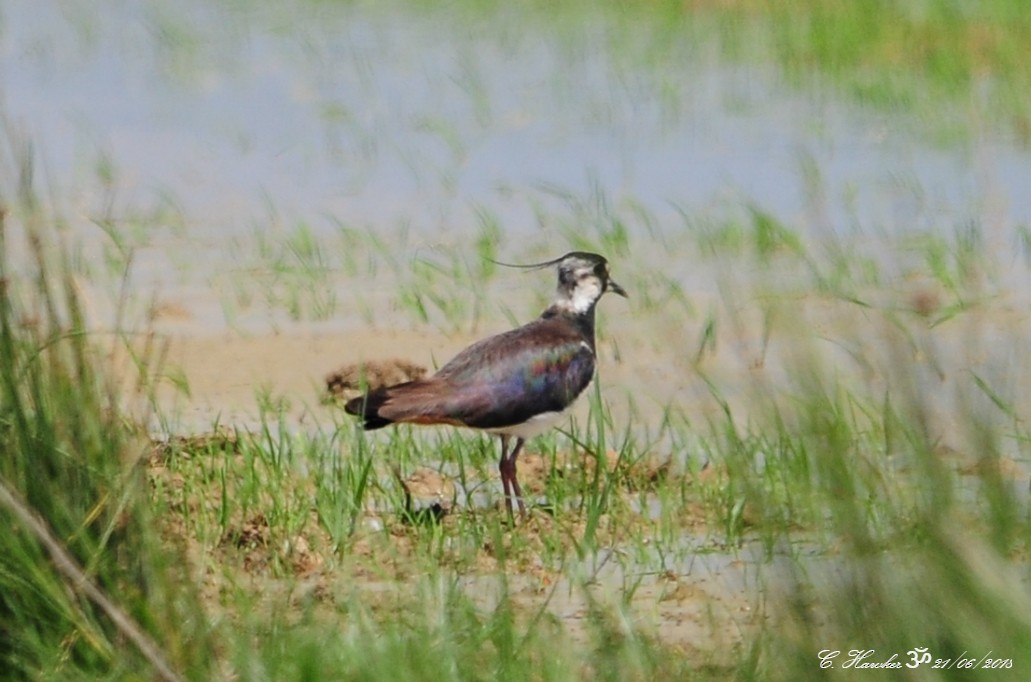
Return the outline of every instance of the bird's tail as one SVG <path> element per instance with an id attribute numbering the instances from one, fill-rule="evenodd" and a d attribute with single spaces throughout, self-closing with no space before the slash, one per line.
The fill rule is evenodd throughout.
<path id="1" fill-rule="evenodd" d="M 345 411 L 361 418 L 363 428 L 367 430 L 378 429 L 393 423 L 437 424 L 466 425 L 463 421 L 454 415 L 455 408 L 452 401 L 447 400 L 447 387 L 437 380 L 432 378 L 425 380 L 416 380 L 388 387 L 377 388 L 362 396 L 357 397 L 347 402 L 344 407 Z"/>

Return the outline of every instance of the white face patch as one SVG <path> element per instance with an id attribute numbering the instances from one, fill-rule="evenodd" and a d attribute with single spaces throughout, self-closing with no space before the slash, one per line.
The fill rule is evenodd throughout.
<path id="1" fill-rule="evenodd" d="M 572 293 L 571 302 L 571 308 L 573 312 L 578 314 L 587 312 L 594 303 L 599 299 L 603 292 L 601 282 L 596 277 L 592 276 L 578 282 Z"/>
<path id="2" fill-rule="evenodd" d="M 592 273 L 587 276 L 578 279 L 572 290 L 568 295 L 561 290 L 554 303 L 557 307 L 575 314 L 586 313 L 603 294 L 602 281 Z"/>

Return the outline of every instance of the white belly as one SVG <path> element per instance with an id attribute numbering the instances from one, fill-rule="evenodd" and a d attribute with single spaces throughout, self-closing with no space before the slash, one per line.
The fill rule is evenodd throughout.
<path id="1" fill-rule="evenodd" d="M 565 418 L 570 408 L 559 412 L 547 412 L 536 415 L 522 424 L 488 429 L 486 431 L 500 435 L 505 435 L 525 439 L 534 437 L 550 429 Z"/>

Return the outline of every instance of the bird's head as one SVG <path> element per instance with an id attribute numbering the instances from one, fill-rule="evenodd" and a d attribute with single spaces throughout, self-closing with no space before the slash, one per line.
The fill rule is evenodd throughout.
<path id="1" fill-rule="evenodd" d="M 611 278 L 607 259 L 600 255 L 588 252 L 575 251 L 549 261 L 528 265 L 519 265 L 501 264 L 528 269 L 538 269 L 555 265 L 558 272 L 558 283 L 556 295 L 552 308 L 577 315 L 590 312 L 603 294 L 612 292 L 624 297 L 628 297 L 627 292 Z"/>
<path id="2" fill-rule="evenodd" d="M 557 260 L 558 270 L 558 283 L 555 304 L 564 309 L 575 314 L 581 314 L 589 311 L 606 292 L 612 292 L 627 298 L 627 292 L 610 277 L 609 264 L 603 256 L 586 252 L 571 252 Z"/>

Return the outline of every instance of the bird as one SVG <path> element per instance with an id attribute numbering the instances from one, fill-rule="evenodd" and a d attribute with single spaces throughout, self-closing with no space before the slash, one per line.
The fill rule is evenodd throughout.
<path id="1" fill-rule="evenodd" d="M 559 423 L 591 382 L 596 369 L 595 308 L 600 298 L 609 291 L 628 299 L 628 292 L 611 278 L 607 258 L 594 253 L 574 251 L 552 260 L 528 265 L 496 264 L 534 270 L 557 266 L 558 283 L 553 301 L 537 319 L 517 328 L 480 340 L 460 352 L 431 376 L 372 390 L 345 403 L 345 412 L 359 417 L 364 430 L 373 430 L 400 423 L 431 425 L 442 424 L 471 428 L 499 436 L 501 448 L 499 468 L 509 518 L 513 519 L 513 498 L 518 505 L 521 518 L 526 519 L 526 509 L 518 479 L 516 461 L 526 440 L 542 433 Z"/>

